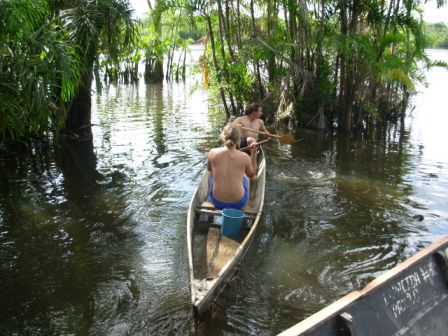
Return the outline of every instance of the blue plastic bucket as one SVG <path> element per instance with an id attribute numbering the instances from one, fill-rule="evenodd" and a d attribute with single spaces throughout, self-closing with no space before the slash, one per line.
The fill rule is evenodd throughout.
<path id="1" fill-rule="evenodd" d="M 226 236 L 232 238 L 240 238 L 240 233 L 241 226 L 244 216 L 244 212 L 236 209 L 230 208 L 226 208 L 222 210 L 223 218 L 221 229 L 221 233 Z"/>

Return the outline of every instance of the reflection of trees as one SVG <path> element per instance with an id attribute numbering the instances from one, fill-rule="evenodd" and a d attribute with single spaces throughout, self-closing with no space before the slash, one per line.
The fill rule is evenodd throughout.
<path id="1" fill-rule="evenodd" d="M 354 192 L 354 195 L 359 194 L 358 198 L 353 198 L 353 202 L 358 202 L 362 196 L 366 204 L 359 203 L 359 207 L 368 214 L 374 208 L 380 211 L 395 209 L 399 211 L 397 200 L 404 196 L 400 187 L 406 168 L 409 164 L 409 157 L 403 149 L 406 145 L 407 139 L 406 134 L 393 134 L 393 130 L 376 131 L 367 138 L 352 138 L 348 135 L 340 135 L 331 140 L 331 145 L 334 149 L 334 168 L 336 172 L 336 176 L 340 177 L 337 190 L 343 193 L 342 197 L 353 196 L 344 194 L 345 191 Z M 392 196 L 391 198 L 382 196 Z"/>
<path id="2" fill-rule="evenodd" d="M 26 329 L 31 333 L 58 334 L 89 334 L 93 325 L 104 318 L 101 305 L 112 306 L 116 303 L 116 297 L 110 293 L 117 289 L 120 293 L 119 303 L 122 308 L 138 298 L 138 290 L 126 284 L 132 272 L 128 255 L 136 255 L 135 235 L 128 226 L 131 220 L 123 215 L 126 204 L 117 175 L 102 177 L 96 168 L 97 159 L 94 153 L 92 141 L 80 143 L 68 143 L 54 151 L 50 146 L 35 146 L 28 152 L 19 152 L 15 157 L 0 161 L 0 233 L 0 262 L 1 282 L 0 301 L 3 307 L 0 311 L 0 334 L 21 333 Z M 118 268 L 122 281 L 113 280 Z M 108 180 L 109 184 L 98 184 L 99 180 Z M 110 314 L 117 313 L 111 309 Z"/>
<path id="3" fill-rule="evenodd" d="M 57 163 L 64 176 L 64 187 L 68 196 L 77 199 L 81 198 L 87 194 L 91 195 L 99 189 L 97 181 L 103 178 L 96 168 L 97 164 L 97 159 L 93 149 L 93 143 L 92 138 L 83 142 L 71 142 L 65 143 L 61 149 L 57 153 Z"/>
<path id="4" fill-rule="evenodd" d="M 77 306 L 79 315 L 85 318 L 80 325 L 91 330 L 94 317 L 101 318 L 102 311 L 97 308 L 98 301 L 110 300 L 110 305 L 114 304 L 114 296 L 101 288 L 103 283 L 112 282 L 114 272 L 118 269 L 125 279 L 132 273 L 128 259 L 122 256 L 137 255 L 134 249 L 138 247 L 133 243 L 129 243 L 129 239 L 135 239 L 134 234 L 125 228 L 132 221 L 122 214 L 127 206 L 126 201 L 121 191 L 120 176 L 113 172 L 108 176 L 103 176 L 96 170 L 97 160 L 92 141 L 80 143 L 68 143 L 63 146 L 63 150 L 58 152 L 58 164 L 64 175 L 64 189 L 67 195 L 69 212 L 73 219 L 67 225 L 67 230 L 72 239 L 70 248 L 73 253 L 70 263 L 69 298 L 76 301 L 81 301 Z M 119 304 L 133 297 L 133 293 L 124 294 L 125 300 Z M 119 283 L 117 291 L 123 290 Z"/>
<path id="5" fill-rule="evenodd" d="M 410 156 L 407 152 L 408 138 L 406 133 L 396 129 L 400 126 L 389 128 L 379 129 L 365 138 L 352 138 L 348 135 L 340 135 L 334 139 L 330 140 L 330 147 L 333 147 L 334 157 L 334 167 L 336 174 L 333 196 L 333 202 L 340 207 L 342 215 L 331 222 L 336 226 L 331 238 L 334 246 L 344 246 L 347 251 L 353 251 L 346 256 L 347 260 L 340 260 L 341 266 L 347 268 L 352 264 L 356 265 L 362 260 L 371 260 L 371 272 L 377 272 L 386 270 L 404 258 L 403 252 L 408 244 L 407 239 L 409 232 L 408 222 L 412 222 L 411 216 L 407 213 L 402 204 L 412 193 L 412 187 L 403 185 L 403 178 L 410 166 Z M 367 270 L 360 270 L 358 275 L 354 271 L 352 276 L 356 276 L 358 280 L 350 279 L 356 283 L 363 279 L 363 285 L 370 280 Z"/>
<path id="6" fill-rule="evenodd" d="M 62 334 L 70 315 L 74 318 L 77 330 L 82 334 L 87 333 L 86 321 L 90 321 L 92 314 L 89 296 L 85 303 L 85 290 L 89 288 L 89 281 L 86 277 L 75 284 L 78 272 L 73 270 L 75 253 L 72 241 L 75 237 L 70 231 L 70 213 L 62 200 L 66 195 L 59 181 L 60 170 L 54 165 L 55 153 L 47 143 L 33 146 L 29 152 L 18 151 L 16 160 L 9 160 L 2 171 L 7 178 L 0 181 L 0 212 L 4 213 L 3 219 L 0 225 L 7 235 L 3 237 L 9 248 L 0 250 L 2 285 L 0 293 L 0 301 L 5 309 L 0 310 L 0 320 L 10 322 L 0 325 L 0 334 L 21 333 L 25 330 L 32 334 L 38 331 L 47 334 Z M 60 313 L 66 320 L 54 321 L 54 314 Z M 4 246 L 0 238 L 0 245 Z"/>
<path id="7" fill-rule="evenodd" d="M 274 190 L 266 195 L 279 201 L 280 209 L 269 209 L 275 221 L 275 235 L 287 241 L 291 240 L 304 251 L 297 254 L 306 258 L 306 275 L 310 280 L 299 284 L 285 285 L 290 293 L 297 286 L 299 292 L 309 287 L 312 295 L 323 297 L 326 302 L 331 302 L 350 291 L 361 288 L 374 277 L 383 271 L 389 269 L 408 256 L 410 230 L 420 232 L 426 229 L 411 217 L 403 205 L 413 192 L 411 186 L 403 181 L 412 163 L 410 158 L 408 133 L 402 132 L 400 125 L 357 137 L 349 134 L 339 134 L 333 137 L 327 134 L 301 130 L 295 138 L 304 140 L 291 146 L 292 157 L 298 162 L 290 161 L 283 168 L 286 176 L 296 177 L 287 183 L 280 179 L 280 186 L 267 186 Z M 317 303 L 312 310 L 323 309 L 323 304 Z M 309 306 L 302 305 L 306 314 L 311 313 Z M 302 316 L 302 311 L 298 311 L 297 315 Z M 274 165 L 271 169 L 279 169 Z"/>
<path id="8" fill-rule="evenodd" d="M 164 111 L 163 90 L 163 86 L 159 84 L 152 85 L 147 85 L 146 90 L 146 101 L 153 102 L 153 111 L 147 111 L 154 114 L 152 118 L 154 125 L 154 134 L 152 135 L 157 153 L 152 159 L 154 167 L 159 168 L 164 168 L 167 164 L 160 164 L 158 161 L 167 151 L 164 129 Z"/>

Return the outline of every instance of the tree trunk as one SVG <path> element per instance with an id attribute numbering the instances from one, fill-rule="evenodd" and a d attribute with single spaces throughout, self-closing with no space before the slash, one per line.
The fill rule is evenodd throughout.
<path id="1" fill-rule="evenodd" d="M 277 27 L 276 28 L 276 23 L 275 21 L 278 16 L 278 12 L 277 12 L 275 4 L 271 4 L 272 0 L 269 0 L 267 3 L 268 8 L 267 9 L 267 22 L 268 26 L 267 27 L 268 37 L 272 36 L 272 32 L 275 32 Z M 271 51 L 269 51 L 269 54 L 267 64 L 267 69 L 269 80 L 269 82 L 273 83 L 277 82 L 275 74 L 276 73 L 276 69 L 275 54 Z"/>
<path id="2" fill-rule="evenodd" d="M 209 37 L 210 45 L 211 45 L 213 62 L 215 70 L 217 74 L 217 79 L 220 84 L 221 80 L 221 71 L 219 68 L 216 55 L 216 48 L 215 44 L 214 37 L 211 20 L 210 16 L 206 15 L 206 19 Z M 230 118 L 231 115 L 228 108 L 226 100 L 225 93 L 221 85 L 219 84 L 219 88 L 220 93 L 223 104 L 226 114 L 227 118 Z"/>
<path id="3" fill-rule="evenodd" d="M 344 128 L 346 130 L 350 130 L 352 126 L 353 122 L 354 106 L 354 96 L 356 84 L 356 72 L 355 70 L 357 58 L 357 51 L 352 45 L 350 56 L 350 60 L 348 63 L 348 72 L 346 88 L 347 90 L 346 98 L 347 112 Z M 350 28 L 350 35 L 353 39 L 357 32 L 357 26 L 359 10 L 360 0 L 353 0 L 352 12 L 351 17 Z"/>
<path id="4" fill-rule="evenodd" d="M 78 93 L 74 97 L 70 104 L 67 117 L 65 130 L 70 133 L 75 133 L 71 136 L 78 138 L 81 140 L 91 137 L 91 88 L 93 77 L 93 68 L 90 67 L 89 70 L 85 71 L 82 77 L 83 79 L 82 83 L 79 88 Z"/>
<path id="5" fill-rule="evenodd" d="M 316 57 L 316 76 L 317 88 L 321 87 L 326 79 L 323 74 L 323 68 L 324 64 L 323 59 L 322 45 L 322 41 L 324 36 L 324 15 L 325 11 L 324 4 L 324 0 L 320 0 L 320 8 L 318 30 L 318 37 L 316 49 L 317 56 Z M 318 97 L 317 102 L 317 108 L 318 118 L 316 127 L 319 129 L 324 129 L 326 125 L 326 120 L 324 112 L 324 103 L 325 97 L 322 95 L 326 94 L 322 92 L 316 92 L 314 96 Z"/>
<path id="6" fill-rule="evenodd" d="M 223 60 L 223 74 L 227 82 L 230 82 L 230 77 L 227 66 L 227 56 L 225 50 L 225 46 L 226 42 L 224 36 L 228 36 L 227 28 L 226 28 L 224 16 L 222 8 L 221 0 L 217 0 L 218 8 L 218 16 L 219 32 L 219 36 L 221 56 Z M 232 114 L 235 114 L 236 108 L 233 95 L 231 91 L 232 90 L 228 90 L 229 98 L 232 109 Z M 229 45 L 228 50 L 229 48 L 229 52 L 231 59 L 233 55 L 229 40 L 228 40 Z"/>
<path id="7" fill-rule="evenodd" d="M 237 15 L 237 27 L 236 38 L 238 47 L 241 48 L 241 26 L 242 26 L 241 22 L 240 5 L 240 0 L 237 0 L 237 9 L 236 7 Z"/>
<path id="8" fill-rule="evenodd" d="M 261 79 L 261 74 L 259 60 L 257 59 L 254 64 L 254 70 L 257 80 L 257 84 L 259 96 L 258 98 L 261 99 L 264 95 L 264 91 Z M 254 2 L 255 1 L 251 0 L 250 3 L 251 20 L 252 28 L 252 34 L 253 36 L 257 36 L 256 29 L 254 11 Z"/>

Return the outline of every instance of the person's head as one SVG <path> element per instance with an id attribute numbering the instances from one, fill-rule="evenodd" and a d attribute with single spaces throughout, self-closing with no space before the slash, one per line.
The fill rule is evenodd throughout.
<path id="1" fill-rule="evenodd" d="M 231 123 L 228 123 L 223 129 L 220 135 L 221 140 L 227 148 L 231 148 L 239 143 L 240 139 L 241 136 L 239 127 Z"/>
<path id="2" fill-rule="evenodd" d="M 245 111 L 245 115 L 249 116 L 252 119 L 256 119 L 261 117 L 262 113 L 262 108 L 260 104 L 256 103 L 252 103 L 247 107 Z"/>

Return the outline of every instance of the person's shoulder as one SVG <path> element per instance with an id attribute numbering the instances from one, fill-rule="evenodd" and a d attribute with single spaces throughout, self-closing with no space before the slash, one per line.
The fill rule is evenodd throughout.
<path id="1" fill-rule="evenodd" d="M 212 155 L 216 155 L 222 153 L 224 151 L 224 147 L 216 147 L 218 148 L 214 148 L 209 151 L 209 155 L 212 154 Z"/>
<path id="2" fill-rule="evenodd" d="M 209 157 L 211 157 L 215 155 L 216 155 L 217 151 L 218 153 L 218 148 L 214 148 L 210 150 L 208 154 Z"/>
<path id="3" fill-rule="evenodd" d="M 246 161 L 244 160 L 249 160 L 250 163 L 250 156 L 246 153 L 242 151 L 238 151 L 238 156 L 241 160 Z"/>

